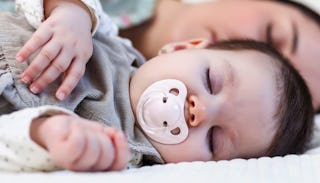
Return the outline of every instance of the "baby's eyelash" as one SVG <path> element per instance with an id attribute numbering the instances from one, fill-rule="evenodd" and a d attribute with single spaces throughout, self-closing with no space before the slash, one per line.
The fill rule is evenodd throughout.
<path id="1" fill-rule="evenodd" d="M 209 93 L 212 94 L 213 94 L 211 83 L 210 76 L 210 69 L 209 67 L 206 71 L 206 86 L 208 90 Z"/>
<path id="2" fill-rule="evenodd" d="M 207 137 L 207 142 L 208 148 L 212 154 L 213 156 L 214 154 L 213 139 L 213 128 L 215 127 L 211 127 L 208 132 Z"/>

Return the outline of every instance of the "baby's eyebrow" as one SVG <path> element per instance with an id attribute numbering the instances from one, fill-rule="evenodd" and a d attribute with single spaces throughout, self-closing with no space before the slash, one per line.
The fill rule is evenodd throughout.
<path id="1" fill-rule="evenodd" d="M 225 65 L 226 65 L 227 73 L 226 78 L 229 84 L 230 83 L 233 87 L 235 84 L 235 78 L 236 72 L 232 64 L 230 64 L 230 62 L 226 60 Z"/>
<path id="2" fill-rule="evenodd" d="M 293 32 L 292 43 L 291 53 L 293 54 L 296 53 L 299 40 L 299 37 L 298 30 L 297 26 L 295 22 L 292 22 L 292 28 Z"/>

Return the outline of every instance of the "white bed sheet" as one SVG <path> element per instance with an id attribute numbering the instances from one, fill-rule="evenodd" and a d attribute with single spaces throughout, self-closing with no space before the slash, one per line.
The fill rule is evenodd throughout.
<path id="1" fill-rule="evenodd" d="M 316 121 L 315 135 L 312 143 L 313 149 L 302 155 L 290 155 L 283 157 L 251 159 L 247 160 L 237 159 L 229 161 L 209 162 L 202 162 L 184 163 L 148 166 L 136 169 L 125 170 L 120 172 L 83 173 L 78 173 L 67 171 L 61 171 L 49 173 L 0 173 L 0 182 L 28 182 L 36 183 L 40 182 L 53 183 L 80 183 L 84 182 L 101 183 L 111 182 L 115 183 L 122 182 L 136 182 L 141 183 L 146 182 L 150 183 L 177 182 L 219 182 L 230 183 L 238 182 L 254 183 L 261 182 L 284 183 L 282 182 L 298 183 L 305 182 L 320 183 L 320 115 L 318 115 Z"/>
<path id="2" fill-rule="evenodd" d="M 303 155 L 301 156 L 291 155 L 281 158 L 265 158 L 245 160 L 238 160 L 214 162 L 199 162 L 159 165 L 148 167 L 144 167 L 137 169 L 132 169 L 119 172 L 95 173 L 77 173 L 66 171 L 51 173 L 21 173 L 17 174 L 13 173 L 0 173 L 1 182 L 31 182 L 36 183 L 40 182 L 53 183 L 80 183 L 84 182 L 101 183 L 112 182 L 116 183 L 121 182 L 134 182 L 141 183 L 146 182 L 150 183 L 177 182 L 197 182 L 201 183 L 208 182 L 221 182 L 230 183 L 238 182 L 254 183 L 261 182 L 276 183 L 280 182 L 301 183 L 310 182 L 315 183 L 320 182 L 320 155 Z"/>

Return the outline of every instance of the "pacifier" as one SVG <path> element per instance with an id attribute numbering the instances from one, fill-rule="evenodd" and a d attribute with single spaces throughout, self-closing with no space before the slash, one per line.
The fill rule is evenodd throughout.
<path id="1" fill-rule="evenodd" d="M 181 81 L 173 79 L 167 79 L 165 80 L 158 81 L 152 84 L 144 91 L 139 100 L 137 107 L 137 118 L 138 122 L 145 134 L 153 140 L 163 144 L 176 144 L 180 143 L 186 139 L 188 135 L 188 126 L 185 117 L 184 112 L 184 108 L 186 100 L 187 94 L 187 89 L 185 85 Z"/>

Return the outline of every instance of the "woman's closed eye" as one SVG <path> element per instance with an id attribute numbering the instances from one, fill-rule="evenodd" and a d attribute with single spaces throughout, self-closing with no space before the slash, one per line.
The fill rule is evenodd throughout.
<path id="1" fill-rule="evenodd" d="M 274 42 L 272 35 L 273 31 L 273 25 L 274 24 L 270 23 L 267 25 L 266 32 L 266 42 L 271 45 L 273 46 Z"/>
<path id="2" fill-rule="evenodd" d="M 296 53 L 298 45 L 298 37 L 299 39 L 298 33 L 298 29 L 294 21 L 293 23 L 292 21 L 290 31 L 285 31 L 285 33 L 284 34 L 284 30 L 276 27 L 273 23 L 269 23 L 266 28 L 266 43 L 273 47 L 277 49 L 282 49 L 287 45 L 289 48 L 292 54 Z"/>

